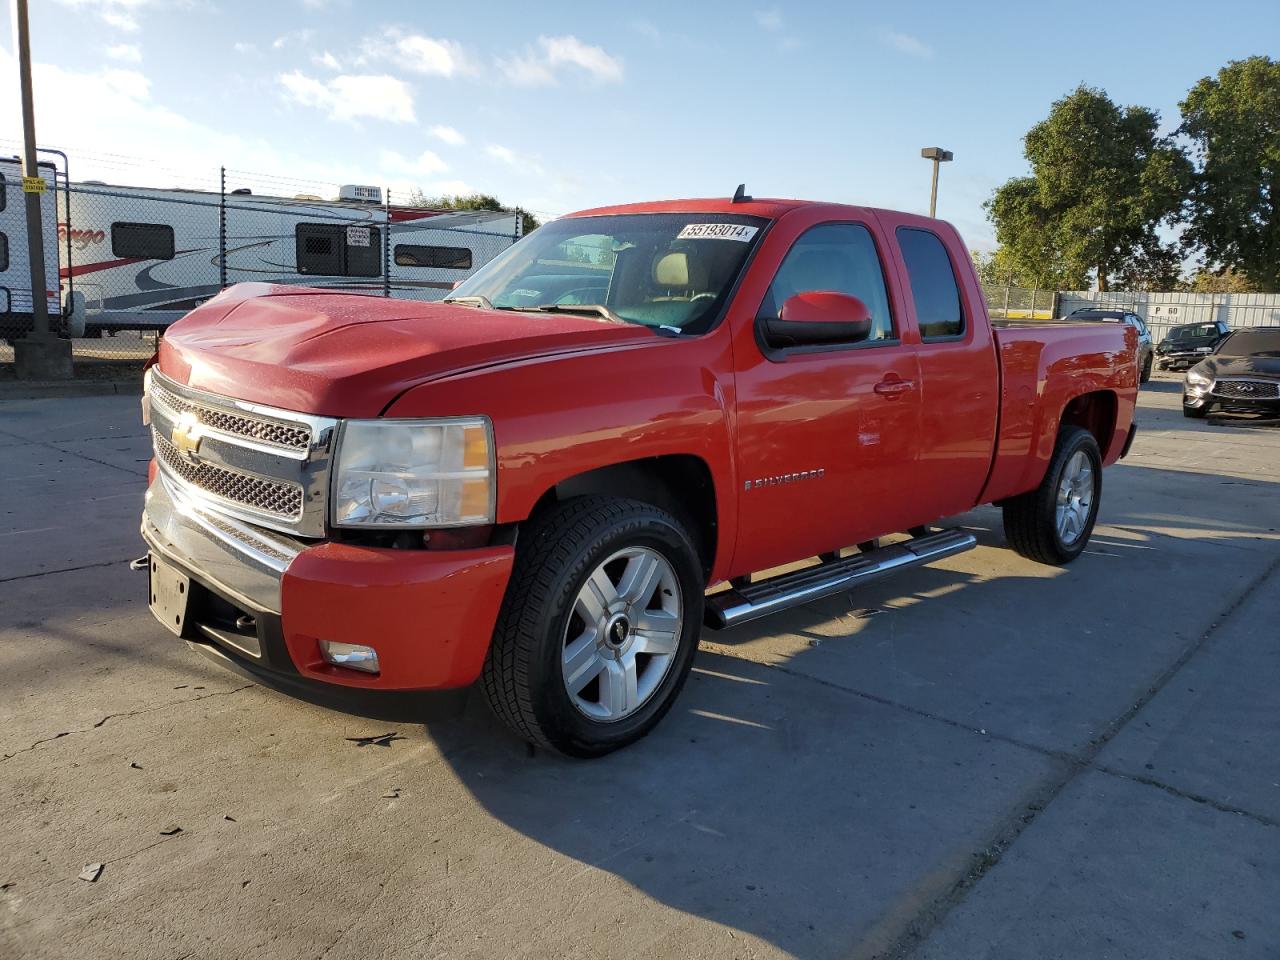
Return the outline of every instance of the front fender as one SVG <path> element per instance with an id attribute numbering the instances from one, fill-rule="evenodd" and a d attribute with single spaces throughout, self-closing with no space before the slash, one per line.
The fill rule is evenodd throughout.
<path id="1" fill-rule="evenodd" d="M 718 506 L 717 557 L 730 558 L 736 530 L 736 479 L 730 441 L 732 386 L 729 340 L 723 327 L 704 336 L 685 340 L 654 335 L 653 340 L 607 350 L 514 362 L 434 380 L 404 392 L 385 412 L 390 417 L 488 416 L 493 423 L 497 465 L 497 522 L 512 523 L 527 519 L 539 499 L 560 482 L 598 468 L 653 457 L 681 454 L 699 457 L 710 469 Z"/>

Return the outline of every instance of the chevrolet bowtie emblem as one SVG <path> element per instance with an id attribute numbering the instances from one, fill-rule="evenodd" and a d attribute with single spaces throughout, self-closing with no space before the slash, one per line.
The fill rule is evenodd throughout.
<path id="1" fill-rule="evenodd" d="M 193 461 L 198 459 L 198 454 L 203 437 L 203 428 L 197 416 L 193 413 L 188 411 L 181 414 L 171 433 L 171 441 L 183 457 Z"/>

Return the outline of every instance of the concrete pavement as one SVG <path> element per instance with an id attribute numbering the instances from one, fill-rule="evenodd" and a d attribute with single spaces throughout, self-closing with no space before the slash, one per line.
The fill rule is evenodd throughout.
<path id="1" fill-rule="evenodd" d="M 244 680 L 192 652 L 150 619 L 141 578 L 124 564 L 142 551 L 136 531 L 148 449 L 130 396 L 0 402 L 0 805 L 11 813 L 0 857 L 0 957 L 850 957 L 1265 957 L 1280 941 L 1280 740 L 1278 623 L 1280 619 L 1280 430 L 1210 426 L 1181 418 L 1172 377 L 1143 391 L 1135 452 L 1106 476 L 1101 520 L 1088 554 L 1065 570 L 1038 567 L 1004 549 L 997 510 L 982 509 L 955 520 L 979 536 L 980 549 L 851 594 L 720 634 L 706 633 L 690 686 L 658 731 L 636 747 L 591 764 L 528 753 L 473 701 L 462 716 L 414 724 L 412 704 L 382 720 L 307 703 Z M 96 883 L 76 879 L 84 864 L 106 864 Z M 395 732 L 385 747 L 346 739 Z"/>

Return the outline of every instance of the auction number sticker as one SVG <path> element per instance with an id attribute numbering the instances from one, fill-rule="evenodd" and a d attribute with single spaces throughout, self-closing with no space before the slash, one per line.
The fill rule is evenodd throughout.
<path id="1" fill-rule="evenodd" d="M 346 233 L 347 245 L 355 247 L 369 247 L 371 244 L 371 239 L 370 228 L 366 226 L 348 226 Z"/>
<path id="2" fill-rule="evenodd" d="M 746 225 L 729 223 L 693 223 L 685 226 L 678 235 L 676 239 L 723 239 L 744 242 L 749 242 L 758 231 L 758 227 Z"/>

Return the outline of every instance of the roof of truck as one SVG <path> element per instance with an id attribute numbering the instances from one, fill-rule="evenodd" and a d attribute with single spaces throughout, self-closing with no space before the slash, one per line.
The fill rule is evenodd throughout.
<path id="1" fill-rule="evenodd" d="M 735 202 L 732 198 L 726 197 L 668 200 L 608 206 L 573 212 L 569 217 L 653 213 L 689 213 L 740 214 L 775 219 L 793 210 L 804 207 L 826 207 L 836 211 L 841 210 L 867 212 L 877 212 L 875 208 L 844 204 L 794 199 L 766 198 L 751 198 Z"/>

